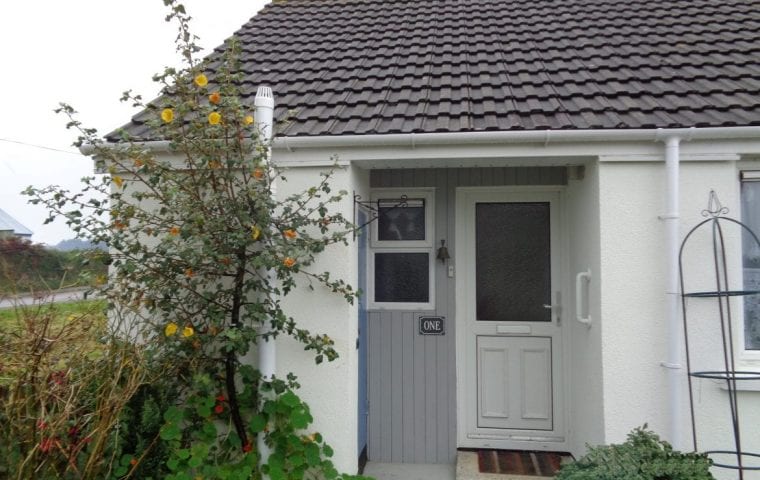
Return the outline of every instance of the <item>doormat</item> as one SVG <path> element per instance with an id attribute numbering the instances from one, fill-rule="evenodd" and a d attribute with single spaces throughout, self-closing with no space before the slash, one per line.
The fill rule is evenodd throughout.
<path id="1" fill-rule="evenodd" d="M 532 476 L 543 476 L 550 477 L 557 474 L 562 464 L 572 460 L 571 454 L 560 452 L 527 451 L 507 450 L 478 450 L 478 465 L 480 473 L 506 474 Z"/>

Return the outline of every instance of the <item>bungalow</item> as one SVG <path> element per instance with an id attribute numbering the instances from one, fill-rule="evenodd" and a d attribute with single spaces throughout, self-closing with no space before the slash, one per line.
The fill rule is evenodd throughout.
<path id="1" fill-rule="evenodd" d="M 33 233 L 33 232 L 24 226 L 2 209 L 0 209 L 0 238 L 10 236 L 16 236 L 22 238 L 30 239 Z"/>
<path id="2" fill-rule="evenodd" d="M 317 367 L 300 348 L 284 340 L 276 341 L 276 370 L 297 372 L 319 428 L 335 448 L 337 467 L 354 472 L 361 454 L 378 463 L 454 463 L 459 448 L 486 448 L 585 452 L 585 445 L 620 442 L 632 428 L 646 423 L 682 450 L 693 449 L 678 271 L 678 247 L 688 230 L 700 221 L 712 189 L 734 217 L 760 224 L 760 0 L 330 0 L 273 1 L 235 33 L 244 45 L 244 88 L 252 105 L 258 85 L 272 87 L 276 120 L 294 112 L 287 123 L 275 128 L 272 161 L 289 168 L 286 189 L 310 184 L 337 156 L 342 166 L 334 186 L 355 193 L 340 209 L 359 223 L 372 220 L 351 245 L 328 250 L 320 260 L 334 275 L 358 284 L 366 293 L 357 306 L 307 289 L 294 295 L 288 307 L 305 325 L 334 338 L 340 359 Z M 696 378 L 693 382 L 699 450 L 734 450 L 728 394 L 720 382 Z M 760 319 L 742 313 L 758 299 L 732 297 L 736 366 L 743 370 L 760 370 Z M 743 450 L 760 453 L 760 388 L 748 382 L 740 387 Z M 742 242 L 727 236 L 728 280 L 742 290 Z M 692 339 L 698 361 L 711 358 L 713 336 Z M 151 145 L 144 113 L 125 128 Z M 690 262 L 700 262 L 713 253 L 709 242 L 698 243 Z M 696 264 L 697 283 L 709 284 L 715 274 Z M 696 298 L 690 311 L 703 316 Z"/>

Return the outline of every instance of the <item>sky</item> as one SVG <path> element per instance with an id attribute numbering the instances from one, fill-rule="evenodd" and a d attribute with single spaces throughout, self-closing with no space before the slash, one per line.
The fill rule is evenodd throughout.
<path id="1" fill-rule="evenodd" d="M 43 206 L 27 204 L 28 198 L 19 193 L 28 186 L 58 185 L 71 190 L 79 190 L 81 177 L 94 173 L 91 159 L 83 156 L 72 145 L 77 133 L 65 128 L 66 118 L 52 112 L 62 101 L 71 104 L 79 113 L 79 118 L 86 127 L 94 127 L 103 135 L 124 124 L 138 111 L 118 100 L 124 90 L 131 89 L 148 100 L 157 96 L 159 88 L 150 78 L 167 66 L 181 66 L 174 46 L 177 25 L 163 21 L 169 10 L 161 0 L 41 0 L 1 2 L 0 7 L 0 149 L 0 207 L 34 232 L 32 241 L 53 245 L 74 235 L 61 220 L 43 226 L 47 213 Z M 192 27 L 206 53 L 221 44 L 265 5 L 269 0 L 182 0 L 193 20 Z"/>

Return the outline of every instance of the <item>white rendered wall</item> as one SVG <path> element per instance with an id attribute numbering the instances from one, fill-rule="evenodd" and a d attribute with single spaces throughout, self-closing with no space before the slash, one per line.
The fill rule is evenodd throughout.
<path id="1" fill-rule="evenodd" d="M 340 295 L 316 286 L 313 291 L 308 289 L 308 282 L 301 280 L 298 288 L 284 298 L 284 310 L 294 318 L 300 327 L 308 329 L 313 333 L 326 334 L 336 342 L 334 346 L 340 357 L 334 361 L 315 365 L 313 351 L 304 351 L 302 344 L 283 338 L 277 339 L 277 375 L 283 377 L 289 372 L 295 373 L 301 386 L 298 393 L 310 407 L 314 419 L 313 430 L 320 432 L 335 451 L 333 461 L 340 472 L 353 473 L 357 472 L 357 433 L 358 360 L 356 347 L 358 315 L 357 302 L 351 305 Z M 357 244 L 349 239 L 349 246 L 335 245 L 318 255 L 316 264 L 306 268 L 313 272 L 331 271 L 331 278 L 347 280 L 355 289 L 358 283 Z M 350 192 L 337 208 L 347 219 L 353 219 L 353 189 L 360 193 L 368 191 L 368 172 L 355 168 L 347 167 L 337 171 L 331 182 L 333 192 L 344 189 Z M 320 179 L 319 173 L 328 167 L 301 167 L 286 170 L 287 182 L 279 182 L 277 195 L 283 197 L 317 184 Z"/>
<path id="2" fill-rule="evenodd" d="M 567 232 L 566 278 L 563 282 L 571 288 L 566 289 L 563 316 L 569 344 L 566 349 L 570 367 L 565 370 L 570 374 L 567 383 L 569 389 L 567 411 L 570 451 L 578 459 L 586 450 L 586 444 L 596 445 L 604 442 L 604 425 L 603 408 L 601 332 L 606 326 L 600 322 L 600 287 L 599 200 L 598 167 L 594 162 L 586 165 L 582 178 L 570 178 L 565 196 L 565 228 Z M 574 289 L 576 274 L 590 269 L 592 273 L 589 295 L 589 312 L 593 321 L 591 329 L 575 320 L 576 309 Z"/>
<path id="3" fill-rule="evenodd" d="M 602 341 L 604 392 L 605 443 L 621 443 L 630 430 L 645 423 L 668 441 L 668 394 L 667 371 L 659 364 L 667 359 L 665 225 L 657 216 L 665 213 L 665 163 L 602 162 L 600 166 L 601 275 Z M 707 206 L 709 190 L 715 189 L 724 205 L 731 209 L 729 216 L 740 217 L 738 169 L 734 161 L 701 161 L 681 163 L 680 194 L 681 240 L 694 225 L 705 218 L 700 214 Z M 695 386 L 699 450 L 733 449 L 727 393 L 712 381 L 696 379 Z M 687 308 L 695 327 L 690 333 L 691 350 L 696 369 L 721 369 L 715 300 L 689 300 Z M 711 238 L 707 235 L 690 244 L 690 255 L 686 257 L 687 290 L 715 290 Z M 760 392 L 741 393 L 740 413 L 742 419 L 744 451 L 760 451 Z M 741 288 L 740 242 L 736 232 L 727 232 L 727 247 L 733 288 Z M 682 444 L 675 447 L 687 450 L 692 448 L 685 359 L 683 359 L 683 408 L 681 412 Z M 713 469 L 718 478 L 736 478 L 736 473 L 723 469 Z M 738 321 L 741 315 L 741 299 L 735 299 L 732 308 Z M 752 367 L 739 352 L 737 356 L 744 367 Z M 744 478 L 758 479 L 760 475 L 747 473 Z"/>

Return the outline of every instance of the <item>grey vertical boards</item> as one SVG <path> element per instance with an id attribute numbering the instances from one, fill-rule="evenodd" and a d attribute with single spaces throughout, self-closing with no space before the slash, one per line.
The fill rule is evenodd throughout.
<path id="1" fill-rule="evenodd" d="M 368 315 L 368 379 L 369 399 L 368 456 L 370 461 L 401 463 L 454 463 L 456 454 L 456 426 L 455 281 L 447 276 L 447 266 L 455 265 L 456 259 L 452 258 L 445 264 L 436 259 L 434 277 L 435 311 L 369 310 Z M 434 242 L 437 247 L 444 238 L 448 249 L 453 255 L 456 240 L 454 228 L 455 188 L 463 186 L 534 185 L 567 185 L 567 171 L 565 167 L 492 167 L 487 168 L 419 169 L 387 169 L 370 171 L 370 186 L 375 189 L 403 187 L 414 188 L 435 187 L 435 227 Z M 445 335 L 419 335 L 417 319 L 421 316 L 433 315 L 446 317 Z"/>

